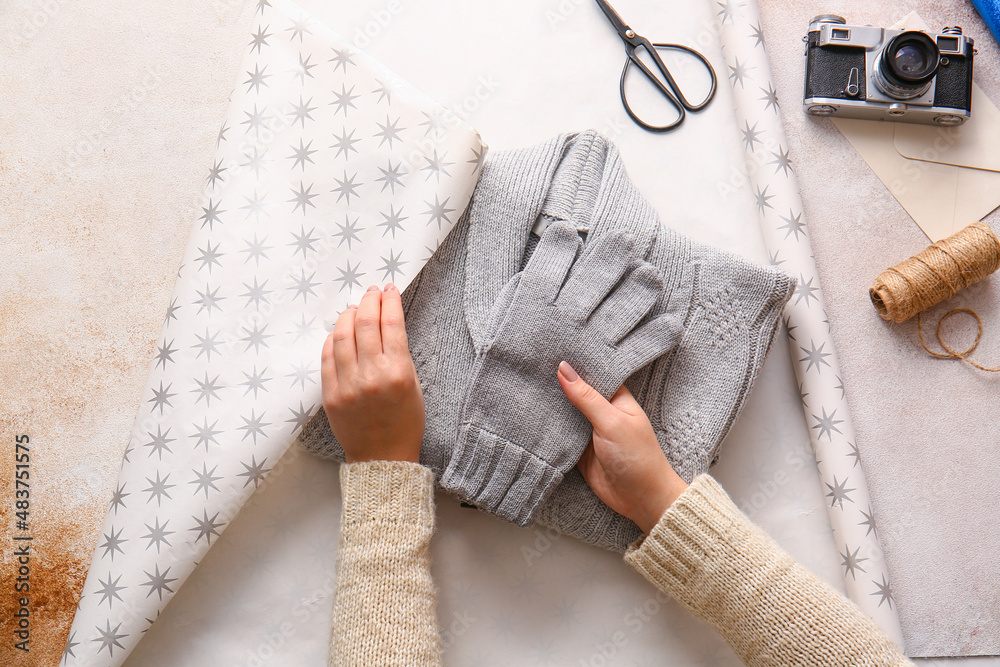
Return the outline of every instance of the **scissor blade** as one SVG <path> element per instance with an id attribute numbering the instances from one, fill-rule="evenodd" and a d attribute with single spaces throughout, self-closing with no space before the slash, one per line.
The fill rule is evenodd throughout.
<path id="1" fill-rule="evenodd" d="M 628 32 L 631 32 L 631 28 L 627 25 L 613 7 L 609 3 L 604 0 L 596 0 L 598 5 L 619 34 L 621 38 L 626 40 L 630 39 Z"/>

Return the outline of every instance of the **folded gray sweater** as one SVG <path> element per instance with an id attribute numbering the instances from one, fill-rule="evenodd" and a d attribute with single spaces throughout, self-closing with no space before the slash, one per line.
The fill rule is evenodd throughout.
<path id="1" fill-rule="evenodd" d="M 645 259 L 660 271 L 664 288 L 646 318 L 670 314 L 684 324 L 681 340 L 673 350 L 633 373 L 626 383 L 648 415 L 670 464 L 688 482 L 717 460 L 720 443 L 737 417 L 774 337 L 782 308 L 794 289 L 794 280 L 783 272 L 695 242 L 662 225 L 655 212 L 629 181 L 616 148 L 600 134 L 591 131 L 560 136 L 540 146 L 497 154 L 487 159 L 471 202 L 455 227 L 403 295 L 409 344 L 423 388 L 427 414 L 421 461 L 440 479 L 456 446 L 462 397 L 470 381 L 477 356 L 491 341 L 491 309 L 502 288 L 524 267 L 548 222 L 567 221 L 581 231 L 586 247 L 608 234 L 627 231 L 645 251 Z M 589 543 L 621 552 L 640 534 L 638 527 L 600 502 L 574 467 L 562 478 L 535 515 L 538 522 Z M 307 449 L 322 457 L 343 460 L 344 456 L 321 410 L 300 435 Z"/>

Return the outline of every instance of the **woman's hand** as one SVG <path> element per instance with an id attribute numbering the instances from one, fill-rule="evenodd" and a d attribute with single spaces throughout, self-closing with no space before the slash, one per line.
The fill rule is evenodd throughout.
<path id="1" fill-rule="evenodd" d="M 615 393 L 610 402 L 580 378 L 568 363 L 561 362 L 557 375 L 563 390 L 570 402 L 586 416 L 593 426 L 592 440 L 578 462 L 578 468 L 596 495 L 612 509 L 635 522 L 644 533 L 649 533 L 665 511 L 687 487 L 686 483 L 675 473 L 660 447 L 648 418 L 627 388 L 623 386 Z"/>
<path id="2" fill-rule="evenodd" d="M 322 384 L 323 404 L 333 433 L 343 448 L 347 462 L 378 460 L 401 460 L 418 462 L 425 424 L 424 400 L 414 365 L 409 353 L 399 290 L 390 282 L 383 291 L 374 286 L 370 287 L 357 306 L 351 306 L 342 312 L 325 343 L 322 355 Z"/>

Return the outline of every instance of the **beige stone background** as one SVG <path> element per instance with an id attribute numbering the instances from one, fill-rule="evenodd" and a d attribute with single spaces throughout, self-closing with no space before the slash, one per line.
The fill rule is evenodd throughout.
<path id="1" fill-rule="evenodd" d="M 0 433 L 5 458 L 0 468 L 3 497 L 2 565 L 0 664 L 47 665 L 58 662 L 113 484 L 180 259 L 199 204 L 203 181 L 246 39 L 251 9 L 246 3 L 215 3 L 193 12 L 185 1 L 80 3 L 67 0 L 13 0 L 0 5 L 0 293 Z M 25 433 L 31 437 L 32 602 L 34 606 L 31 659 L 26 662 L 8 642 L 14 594 L 7 576 L 11 563 L 10 495 L 14 436 Z"/>
<path id="2" fill-rule="evenodd" d="M 190 225 L 197 216 L 203 182 L 249 30 L 252 3 L 238 0 L 77 3 L 69 0 L 0 0 L 0 357 L 0 489 L 11 489 L 13 437 L 24 432 L 31 436 L 34 631 L 31 661 L 11 651 L 9 618 L 0 620 L 0 664 L 45 665 L 57 663 L 111 490 Z M 831 124 L 812 122 L 796 112 L 801 85 L 801 38 L 807 18 L 821 11 L 840 11 L 853 21 L 888 24 L 916 7 L 932 27 L 959 22 L 969 28 L 977 23 L 967 2 L 837 3 L 765 1 L 761 7 L 787 126 L 857 426 L 875 501 L 904 520 L 885 540 L 898 596 L 953 591 L 944 602 L 959 606 L 964 596 L 953 587 L 975 579 L 978 551 L 995 546 L 996 495 L 990 493 L 998 470 L 996 381 L 955 365 L 929 360 L 915 347 L 913 330 L 881 324 L 867 306 L 866 285 L 881 268 L 921 249 L 926 240 Z M 982 28 L 975 34 L 980 52 L 978 82 L 994 100 L 1000 100 L 997 46 Z M 0 609 L 13 609 L 7 578 L 11 554 L 9 496 L 2 492 Z M 959 300 L 978 308 L 988 323 L 997 321 L 997 291 L 985 284 Z M 552 131 L 546 127 L 485 137 L 505 148 L 540 140 Z M 992 327 L 981 346 L 984 357 L 1000 361 L 1000 333 Z M 422 65 L 415 59 L 399 72 L 419 85 Z M 435 57 L 448 57 L 449 50 L 438 44 Z M 942 605 L 939 616 L 946 624 L 950 610 Z M 996 592 L 996 581 L 979 579 Z"/>

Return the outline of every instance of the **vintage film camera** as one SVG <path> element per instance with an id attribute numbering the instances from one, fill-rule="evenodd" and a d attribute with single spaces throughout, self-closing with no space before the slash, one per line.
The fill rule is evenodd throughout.
<path id="1" fill-rule="evenodd" d="M 961 27 L 949 27 L 936 35 L 916 30 L 892 30 L 869 26 L 847 25 L 843 17 L 832 15 L 819 15 L 810 22 L 806 43 L 806 64 L 804 110 L 811 115 L 905 122 L 949 126 L 962 124 L 970 117 L 973 74 L 974 40 L 962 34 Z"/>

